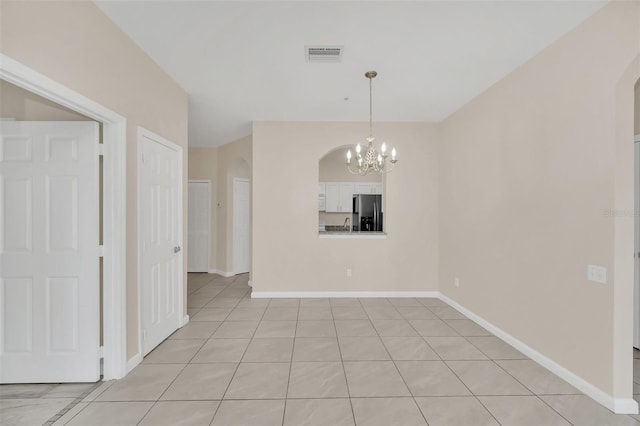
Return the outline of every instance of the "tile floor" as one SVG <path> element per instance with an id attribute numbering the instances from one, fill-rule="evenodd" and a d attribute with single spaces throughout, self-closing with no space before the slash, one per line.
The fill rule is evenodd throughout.
<path id="1" fill-rule="evenodd" d="M 10 385 L 0 387 L 0 425 L 66 424 L 71 425 L 332 425 L 456 425 L 640 425 L 640 416 L 614 415 L 438 299 L 251 299 L 246 275 L 228 278 L 205 274 L 189 274 L 188 311 L 191 321 L 150 353 L 125 379 L 92 385 Z M 640 352 L 634 351 L 634 393 L 640 394 Z"/>

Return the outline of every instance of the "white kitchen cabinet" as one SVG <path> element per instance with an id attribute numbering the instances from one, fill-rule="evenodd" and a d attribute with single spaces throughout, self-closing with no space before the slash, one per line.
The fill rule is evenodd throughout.
<path id="1" fill-rule="evenodd" d="M 321 211 L 343 213 L 347 213 L 352 212 L 352 203 L 353 195 L 358 194 L 382 194 L 383 190 L 383 184 L 374 182 L 363 182 L 359 183 L 349 182 L 323 182 L 319 184 L 319 194 L 321 198 L 324 196 L 324 203 L 325 209 L 320 208 Z"/>
<path id="2" fill-rule="evenodd" d="M 373 194 L 374 189 L 373 188 L 374 183 L 356 183 L 355 186 L 355 194 Z"/>
<path id="3" fill-rule="evenodd" d="M 320 183 L 319 186 L 319 199 L 318 197 L 319 203 L 319 211 L 325 211 L 326 209 L 326 187 L 325 183 Z"/>
<path id="4" fill-rule="evenodd" d="M 339 212 L 340 194 L 340 188 L 339 183 L 334 183 L 327 182 L 325 185 L 325 212 Z"/>
<path id="5" fill-rule="evenodd" d="M 352 207 L 353 201 L 352 201 L 355 189 L 355 183 L 340 183 L 340 197 L 339 212 L 352 212 Z"/>
<path id="6" fill-rule="evenodd" d="M 355 190 L 354 194 L 382 194 L 383 187 L 382 183 L 370 182 L 365 182 L 361 183 L 355 183 Z"/>
<path id="7" fill-rule="evenodd" d="M 356 186 L 352 183 L 330 182 L 324 183 L 325 189 L 325 211 L 328 212 L 349 213 L 352 209 L 352 199 L 354 192 Z"/>

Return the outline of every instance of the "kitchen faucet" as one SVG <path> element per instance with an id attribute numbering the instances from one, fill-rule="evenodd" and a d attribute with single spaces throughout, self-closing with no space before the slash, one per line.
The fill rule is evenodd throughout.
<path id="1" fill-rule="evenodd" d="M 350 232 L 352 231 L 351 220 L 349 217 L 347 217 L 344 222 L 343 227 Z"/>

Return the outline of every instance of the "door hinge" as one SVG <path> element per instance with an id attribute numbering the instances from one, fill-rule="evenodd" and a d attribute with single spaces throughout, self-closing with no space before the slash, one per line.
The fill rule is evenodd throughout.
<path id="1" fill-rule="evenodd" d="M 98 144 L 97 147 L 97 152 L 98 156 L 104 156 L 105 154 L 105 145 L 103 144 Z"/>
<path id="2" fill-rule="evenodd" d="M 98 248 L 98 257 L 104 257 L 105 253 L 105 249 L 104 245 L 99 245 Z"/>

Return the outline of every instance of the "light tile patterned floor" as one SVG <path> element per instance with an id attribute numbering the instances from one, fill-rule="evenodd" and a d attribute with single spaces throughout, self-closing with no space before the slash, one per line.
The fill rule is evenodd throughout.
<path id="1" fill-rule="evenodd" d="M 72 425 L 327 425 L 428 425 L 432 426 L 491 425 L 640 425 L 640 416 L 616 416 L 438 299 L 251 299 L 246 275 L 228 278 L 205 274 L 189 274 L 188 312 L 192 320 L 146 356 L 143 363 L 122 380 L 102 383 L 78 403 L 78 393 L 92 390 L 87 387 L 65 388 L 52 385 L 2 386 L 0 425 L 41 424 L 48 421 Z M 640 394 L 640 352 L 635 351 L 634 393 Z"/>

